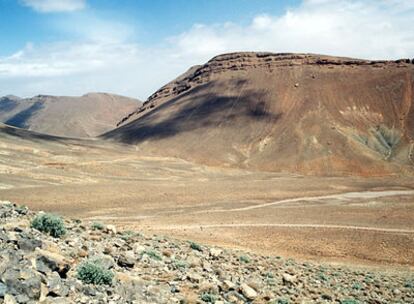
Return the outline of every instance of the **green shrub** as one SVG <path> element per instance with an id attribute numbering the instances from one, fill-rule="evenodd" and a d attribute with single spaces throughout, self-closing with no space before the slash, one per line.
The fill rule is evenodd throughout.
<path id="1" fill-rule="evenodd" d="M 92 230 L 103 230 L 105 227 L 102 223 L 98 222 L 93 222 L 91 226 Z"/>
<path id="2" fill-rule="evenodd" d="M 357 282 L 356 282 L 352 285 L 352 289 L 356 290 L 360 290 L 364 288 L 363 287 L 361 283 Z"/>
<path id="3" fill-rule="evenodd" d="M 184 269 L 188 267 L 187 262 L 183 260 L 175 260 L 173 266 L 174 264 L 174 268 L 178 269 L 182 269 L 180 270 Z"/>
<path id="4" fill-rule="evenodd" d="M 33 219 L 31 223 L 31 227 L 40 231 L 44 233 L 46 233 L 56 238 L 63 236 L 66 232 L 66 229 L 63 220 L 59 217 L 52 214 L 44 213 L 46 214 L 41 214 L 37 216 Z"/>
<path id="5" fill-rule="evenodd" d="M 409 288 L 414 289 L 414 279 L 413 281 L 409 280 L 407 280 L 404 285 L 405 288 Z"/>
<path id="6" fill-rule="evenodd" d="M 359 304 L 359 302 L 357 300 L 353 299 L 343 299 L 345 300 L 341 300 L 340 303 L 343 304 Z"/>
<path id="7" fill-rule="evenodd" d="M 126 241 L 127 241 L 134 237 L 139 235 L 139 234 L 133 231 L 127 230 L 128 231 L 123 231 L 121 234 L 120 238 Z"/>
<path id="8" fill-rule="evenodd" d="M 239 261 L 243 263 L 250 263 L 251 259 L 250 261 L 250 257 L 243 255 L 239 257 Z"/>
<path id="9" fill-rule="evenodd" d="M 193 248 L 191 249 L 199 251 L 201 252 L 203 251 L 201 246 L 198 244 L 194 242 L 190 242 L 190 248 Z"/>
<path id="10" fill-rule="evenodd" d="M 203 293 L 201 297 L 201 300 L 207 303 L 214 303 L 218 300 L 217 299 L 216 295 L 209 293 Z"/>
<path id="11" fill-rule="evenodd" d="M 151 258 L 155 260 L 161 261 L 162 259 L 162 258 L 158 252 L 154 250 L 147 250 L 142 253 L 146 254 Z"/>
<path id="12" fill-rule="evenodd" d="M 87 260 L 78 266 L 77 271 L 77 278 L 83 282 L 87 284 L 104 285 L 111 285 L 114 275 L 111 271 L 106 269 L 98 260 Z"/>

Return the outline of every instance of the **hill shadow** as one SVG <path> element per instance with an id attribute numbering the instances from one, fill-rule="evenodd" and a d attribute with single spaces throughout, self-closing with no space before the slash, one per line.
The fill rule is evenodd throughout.
<path id="1" fill-rule="evenodd" d="M 200 85 L 174 98 L 136 120 L 124 126 L 102 135 L 103 138 L 111 138 L 125 143 L 132 144 L 141 142 L 147 140 L 158 140 L 176 135 L 183 132 L 187 132 L 214 125 L 231 124 L 238 120 L 243 120 L 271 122 L 280 119 L 282 114 L 273 114 L 269 109 L 270 105 L 266 101 L 268 100 L 266 91 L 255 90 L 243 91 L 243 87 L 248 80 L 238 79 L 225 84 L 212 82 Z M 221 91 L 219 86 L 223 86 L 223 90 L 230 87 L 236 92 L 243 92 L 238 95 L 222 95 L 212 91 Z"/>
<path id="2" fill-rule="evenodd" d="M 37 112 L 44 107 L 43 103 L 41 102 L 36 102 L 28 108 L 20 112 L 9 119 L 5 122 L 5 124 L 21 128 L 28 128 L 29 126 L 27 123 L 30 118 Z"/>

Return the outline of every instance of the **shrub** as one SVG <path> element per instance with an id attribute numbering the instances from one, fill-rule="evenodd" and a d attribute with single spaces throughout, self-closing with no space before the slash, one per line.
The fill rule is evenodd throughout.
<path id="1" fill-rule="evenodd" d="M 151 258 L 155 260 L 161 261 L 162 259 L 162 258 L 157 251 L 153 250 L 147 250 L 142 253 L 149 255 L 148 256 Z"/>
<path id="2" fill-rule="evenodd" d="M 363 287 L 361 283 L 357 282 L 356 282 L 352 285 L 352 289 L 356 290 L 360 290 L 364 288 Z"/>
<path id="3" fill-rule="evenodd" d="M 126 241 L 130 240 L 130 239 L 135 237 L 139 235 L 139 234 L 133 231 L 127 230 L 128 231 L 123 231 L 121 234 L 120 238 Z"/>
<path id="4" fill-rule="evenodd" d="M 288 300 L 284 298 L 279 298 L 279 299 L 273 302 L 272 304 L 289 304 L 289 300 Z"/>
<path id="5" fill-rule="evenodd" d="M 353 299 L 343 299 L 345 300 L 341 300 L 340 303 L 343 304 L 359 304 L 359 302 L 357 300 Z"/>
<path id="6" fill-rule="evenodd" d="M 404 285 L 405 288 L 409 288 L 414 289 L 414 279 L 413 281 L 409 280 L 407 280 Z"/>
<path id="7" fill-rule="evenodd" d="M 182 269 L 180 270 L 187 268 L 187 266 L 188 266 L 186 261 L 182 260 L 175 260 L 173 265 L 175 265 L 173 266 L 177 269 Z"/>
<path id="8" fill-rule="evenodd" d="M 202 252 L 202 247 L 198 244 L 194 242 L 190 242 L 190 248 L 193 248 L 191 249 L 196 250 Z"/>
<path id="9" fill-rule="evenodd" d="M 45 213 L 37 216 L 33 219 L 31 223 L 31 227 L 40 231 L 44 233 L 46 233 L 52 236 L 53 237 L 58 238 L 62 236 L 66 233 L 66 229 L 63 220 L 59 217 L 52 214 Z"/>
<path id="10" fill-rule="evenodd" d="M 250 263 L 250 261 L 251 261 L 249 257 L 247 256 L 242 255 L 242 256 L 239 257 L 239 261 L 243 263 Z"/>
<path id="11" fill-rule="evenodd" d="M 87 284 L 104 285 L 111 285 L 114 275 L 111 271 L 107 269 L 97 260 L 87 260 L 78 266 L 77 271 L 77 278 L 83 282 Z"/>
<path id="12" fill-rule="evenodd" d="M 209 293 L 203 293 L 201 297 L 201 300 L 207 303 L 215 303 L 217 301 L 217 297 L 213 294 Z"/>
<path id="13" fill-rule="evenodd" d="M 93 222 L 91 226 L 92 230 L 102 230 L 104 229 L 104 225 L 102 223 L 98 222 Z"/>

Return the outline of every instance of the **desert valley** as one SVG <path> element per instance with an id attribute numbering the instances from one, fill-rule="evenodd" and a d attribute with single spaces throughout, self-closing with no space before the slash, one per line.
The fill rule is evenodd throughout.
<path id="1" fill-rule="evenodd" d="M 0 197 L 4 201 L 2 214 L 12 211 L 12 216 L 2 216 L 3 231 L 40 238 L 27 223 L 39 210 L 65 217 L 70 231 L 64 242 L 51 238 L 43 244 L 59 242 L 63 254 L 75 263 L 99 253 L 112 256 L 118 272 L 134 272 L 145 290 L 134 297 L 126 292 L 118 298 L 100 289 L 89 293 L 68 284 L 68 292 L 51 292 L 53 283 L 43 281 L 49 292 L 38 291 L 44 303 L 72 303 L 209 303 L 414 303 L 414 112 L 414 59 L 374 61 L 312 54 L 247 52 L 220 54 L 204 64 L 193 67 L 155 92 L 144 102 L 116 95 L 92 93 L 79 97 L 57 97 L 40 95 L 29 99 L 7 96 L 0 99 Z M 181 270 L 166 271 L 165 281 L 157 271 L 171 267 L 179 254 L 185 261 Z M 34 296 L 18 297 L 27 289 L 14 287 L 19 291 L 6 298 L 21 303 L 32 303 Z M 20 240 L 9 235 L 2 249 L 22 251 Z M 127 240 L 127 245 L 118 245 L 125 230 L 141 234 Z M 109 242 L 118 249 L 112 255 L 99 247 Z M 318 269 L 319 280 L 314 278 L 302 268 Z M 156 242 L 156 257 L 145 248 Z M 125 275 L 118 275 L 116 286 L 124 286 Z M 76 234 L 83 235 L 84 246 L 77 243 Z M 322 277 L 321 267 L 326 267 L 329 278 Z M 160 291 L 150 293 L 148 289 L 159 285 Z M 237 263 L 237 271 L 227 268 L 232 263 Z M 232 273 L 224 275 L 218 270 L 224 262 L 223 271 Z M 67 278 L 58 271 L 61 280 L 68 283 Z M 156 272 L 139 273 L 147 268 Z M 349 287 L 337 288 L 335 282 Z"/>

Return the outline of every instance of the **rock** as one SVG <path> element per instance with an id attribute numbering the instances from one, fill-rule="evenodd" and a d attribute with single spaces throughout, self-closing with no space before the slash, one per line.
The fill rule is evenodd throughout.
<path id="1" fill-rule="evenodd" d="M 402 292 L 398 289 L 393 289 L 393 291 L 392 291 L 394 295 L 400 295 L 401 293 Z"/>
<path id="2" fill-rule="evenodd" d="M 7 293 L 16 297 L 16 302 L 21 302 L 33 300 L 39 300 L 41 293 L 41 277 L 35 272 L 30 269 L 9 268 L 2 276 L 3 281 L 7 287 Z"/>
<path id="3" fill-rule="evenodd" d="M 221 287 L 224 291 L 235 290 L 236 288 L 236 284 L 228 280 L 224 280 L 221 285 Z"/>
<path id="4" fill-rule="evenodd" d="M 217 258 L 222 254 L 223 250 L 216 248 L 211 248 L 210 251 L 210 255 L 215 258 Z"/>
<path id="5" fill-rule="evenodd" d="M 15 299 L 12 295 L 8 294 L 7 293 L 4 297 L 4 302 L 2 303 L 7 304 L 17 304 L 16 300 Z"/>
<path id="6" fill-rule="evenodd" d="M 19 248 L 20 249 L 24 251 L 33 251 L 37 248 L 41 248 L 42 246 L 42 241 L 40 240 L 35 239 L 31 239 L 24 237 L 19 239 L 18 238 L 17 244 Z"/>
<path id="7" fill-rule="evenodd" d="M 2 282 L 0 282 L 0 298 L 4 298 L 5 295 L 7 291 L 7 286 Z"/>
<path id="8" fill-rule="evenodd" d="M 296 281 L 296 277 L 286 273 L 285 273 L 283 274 L 282 275 L 282 279 L 284 284 L 287 285 L 293 285 Z"/>
<path id="9" fill-rule="evenodd" d="M 201 264 L 201 259 L 197 257 L 193 256 L 191 256 L 187 258 L 187 262 L 190 268 L 192 268 L 199 267 Z"/>
<path id="10" fill-rule="evenodd" d="M 241 284 L 240 289 L 241 293 L 248 299 L 250 300 L 254 300 L 257 296 L 257 292 L 252 288 L 248 285 L 244 283 L 245 284 Z"/>
<path id="11" fill-rule="evenodd" d="M 187 277 L 189 281 L 195 283 L 199 283 L 203 278 L 202 276 L 194 272 L 189 272 L 191 273 L 188 273 Z"/>
<path id="12" fill-rule="evenodd" d="M 129 251 L 120 255 L 117 262 L 119 266 L 124 267 L 128 267 L 130 268 L 134 267 L 136 260 L 134 253 L 131 251 Z"/>
<path id="13" fill-rule="evenodd" d="M 114 234 L 114 236 L 117 232 L 117 230 L 115 226 L 113 225 L 107 225 L 105 228 L 105 232 L 112 234 Z"/>
<path id="14" fill-rule="evenodd" d="M 69 291 L 68 287 L 64 285 L 61 278 L 57 272 L 53 272 L 53 273 L 49 275 L 47 282 L 48 292 L 48 296 L 57 297 L 64 297 L 68 295 Z"/>
<path id="15" fill-rule="evenodd" d="M 60 277 L 65 278 L 67 273 L 71 267 L 71 262 L 63 256 L 57 253 L 53 252 L 45 251 L 46 250 L 36 249 L 37 256 L 35 262 L 37 270 L 43 274 L 47 274 L 51 272 L 55 272 L 59 273 Z"/>

